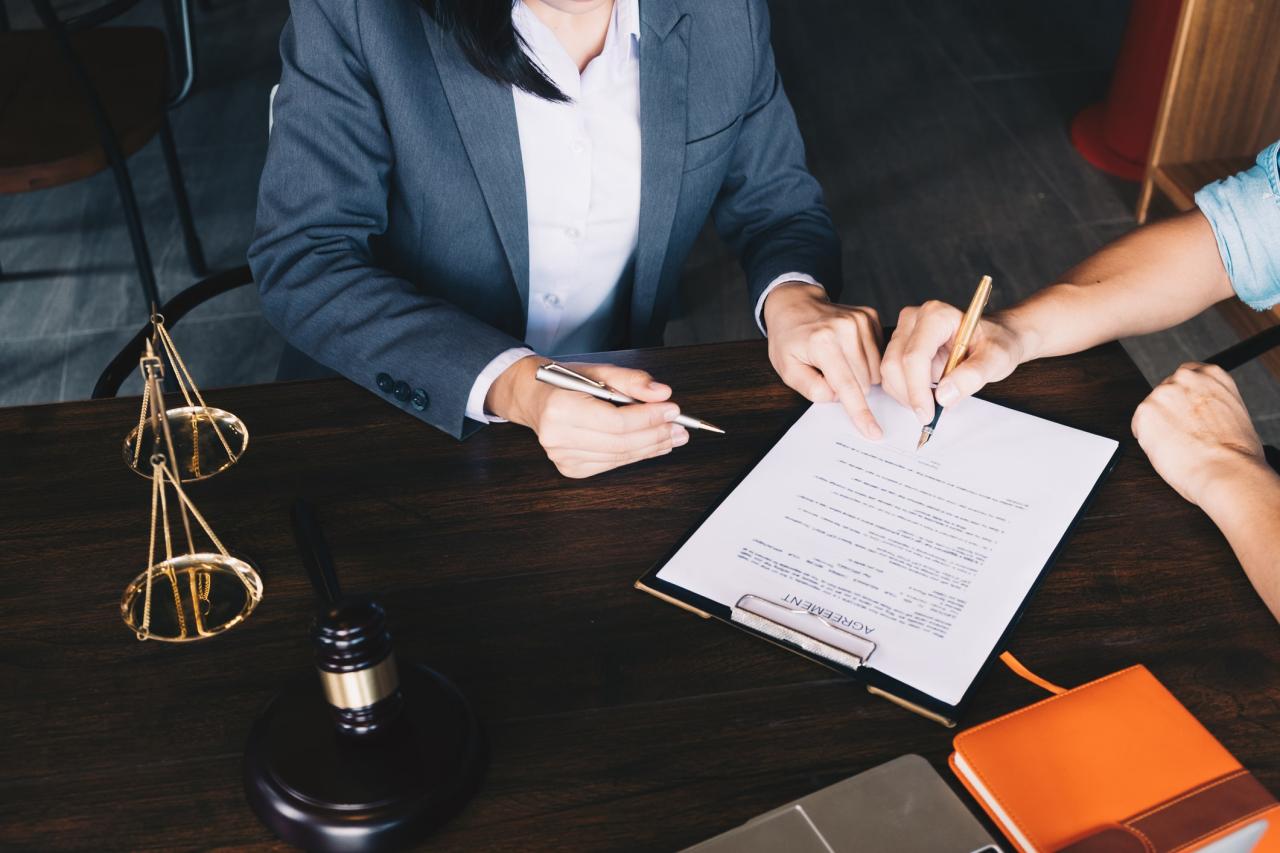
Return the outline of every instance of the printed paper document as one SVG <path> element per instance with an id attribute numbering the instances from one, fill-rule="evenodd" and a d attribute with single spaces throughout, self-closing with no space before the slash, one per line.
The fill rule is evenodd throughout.
<path id="1" fill-rule="evenodd" d="M 656 575 L 661 579 L 730 607 L 747 593 L 809 611 L 877 643 L 866 665 L 951 705 L 958 704 L 1109 463 L 1118 442 L 973 398 L 948 409 L 929 444 L 915 451 L 921 427 L 912 414 L 875 387 L 868 400 L 886 435 L 879 443 L 862 439 L 838 403 L 813 405 Z"/>

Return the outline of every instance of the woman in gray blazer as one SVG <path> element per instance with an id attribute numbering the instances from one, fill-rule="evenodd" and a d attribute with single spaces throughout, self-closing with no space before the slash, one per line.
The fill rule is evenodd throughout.
<path id="1" fill-rule="evenodd" d="M 586 365 L 581 370 L 644 402 L 622 408 L 534 381 L 534 371 L 549 355 L 660 344 L 682 264 L 708 215 L 742 260 L 758 323 L 768 332 L 770 359 L 784 381 L 811 400 L 840 400 L 864 435 L 879 437 L 864 395 L 879 379 L 879 323 L 874 309 L 832 304 L 841 282 L 839 242 L 815 181 L 805 168 L 802 142 L 774 65 L 765 0 L 292 0 L 292 16 L 281 39 L 283 68 L 250 258 L 267 316 L 297 350 L 458 438 L 490 421 L 509 420 L 531 428 L 561 473 L 578 478 L 667 452 L 688 440 L 667 387 L 638 370 Z"/>

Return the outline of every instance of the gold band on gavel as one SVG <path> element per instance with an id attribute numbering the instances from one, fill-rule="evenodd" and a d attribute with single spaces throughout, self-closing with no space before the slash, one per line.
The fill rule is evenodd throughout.
<path id="1" fill-rule="evenodd" d="M 338 673 L 320 670 L 319 673 L 327 701 L 333 706 L 344 709 L 356 709 L 368 707 L 392 694 L 398 687 L 398 676 L 393 653 L 374 666 L 354 672 Z"/>

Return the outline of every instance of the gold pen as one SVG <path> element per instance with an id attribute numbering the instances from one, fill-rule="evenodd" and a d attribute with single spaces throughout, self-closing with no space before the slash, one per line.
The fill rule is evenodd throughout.
<path id="1" fill-rule="evenodd" d="M 963 316 L 955 337 L 955 341 L 939 381 L 946 378 L 965 357 L 973 335 L 989 300 L 992 288 L 992 278 L 985 274 L 980 281 L 971 302 Z M 921 449 L 930 439 L 938 424 L 944 408 L 935 400 L 935 412 L 931 423 L 923 428 L 917 446 L 917 450 Z"/>
<path id="2" fill-rule="evenodd" d="M 629 404 L 641 402 L 598 381 L 574 371 L 562 365 L 553 362 L 539 367 L 536 373 L 536 380 L 564 389 L 584 393 L 597 398 L 618 404 Z M 698 429 L 723 434 L 724 430 L 708 422 L 688 415 L 680 414 L 673 421 L 689 429 Z"/>

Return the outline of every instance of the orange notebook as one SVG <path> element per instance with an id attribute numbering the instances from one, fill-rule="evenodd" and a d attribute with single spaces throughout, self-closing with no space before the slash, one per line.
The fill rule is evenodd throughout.
<path id="1" fill-rule="evenodd" d="M 1025 853 L 1067 850 L 1073 853 L 1168 853 L 1199 850 L 1280 853 L 1280 805 L 1144 666 L 1135 666 L 1068 691 L 1026 675 L 1059 695 L 956 735 L 950 763 L 953 771 L 1015 846 Z M 1025 675 L 1023 668 L 1010 659 L 1005 662 Z"/>

